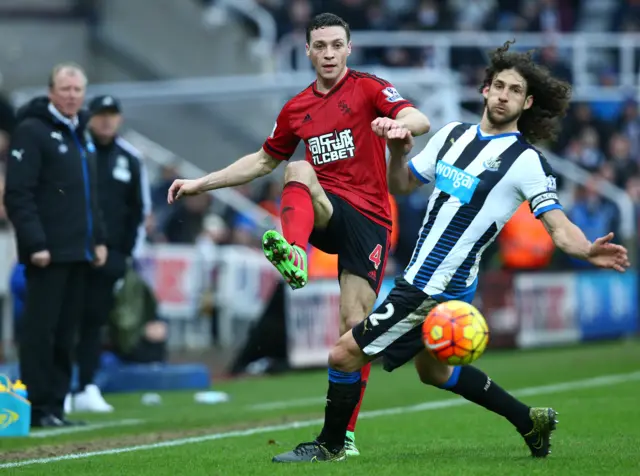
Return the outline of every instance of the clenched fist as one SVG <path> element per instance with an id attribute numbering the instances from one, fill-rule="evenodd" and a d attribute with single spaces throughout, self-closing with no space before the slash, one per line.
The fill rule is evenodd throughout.
<path id="1" fill-rule="evenodd" d="M 404 126 L 400 123 L 395 120 L 385 117 L 377 117 L 371 124 L 372 129 L 377 136 L 387 138 L 386 134 L 391 130 L 395 129 L 404 128 Z"/>

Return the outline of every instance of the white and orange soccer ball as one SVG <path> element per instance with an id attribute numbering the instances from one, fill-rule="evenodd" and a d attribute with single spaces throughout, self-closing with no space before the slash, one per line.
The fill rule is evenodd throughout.
<path id="1" fill-rule="evenodd" d="M 437 360 L 450 365 L 468 365 L 478 359 L 483 353 L 489 341 L 489 330 L 485 319 L 479 311 L 472 305 L 465 302 L 453 300 L 441 303 L 431 310 L 422 326 L 423 340 L 427 349 Z"/>

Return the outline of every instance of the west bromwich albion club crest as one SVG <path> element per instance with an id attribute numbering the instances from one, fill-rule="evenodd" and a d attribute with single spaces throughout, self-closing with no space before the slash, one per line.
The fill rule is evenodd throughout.
<path id="1" fill-rule="evenodd" d="M 488 170 L 492 171 L 496 171 L 499 169 L 501 162 L 501 158 L 499 157 L 493 157 L 488 159 L 483 163 L 483 167 Z"/>

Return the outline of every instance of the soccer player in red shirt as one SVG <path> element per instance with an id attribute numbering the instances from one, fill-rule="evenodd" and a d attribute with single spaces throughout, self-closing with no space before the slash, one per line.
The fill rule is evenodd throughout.
<path id="1" fill-rule="evenodd" d="M 263 251 L 294 290 L 304 286 L 308 277 L 306 249 L 309 243 L 325 252 L 338 255 L 340 295 L 341 335 L 358 324 L 372 311 L 383 276 L 390 244 L 391 219 L 386 170 L 386 138 L 391 129 L 406 128 L 415 136 L 427 133 L 430 127 L 428 119 L 385 80 L 347 68 L 346 62 L 351 50 L 349 25 L 336 15 L 325 13 L 316 16 L 307 28 L 307 53 L 317 73 L 316 81 L 284 105 L 270 136 L 259 151 L 241 158 L 226 168 L 196 180 L 175 180 L 168 192 L 169 203 L 183 196 L 220 188 L 240 185 L 271 172 L 282 162 L 290 158 L 301 140 L 306 144 L 306 160 L 288 163 L 285 170 L 285 182 L 281 203 L 282 236 L 276 231 L 267 231 L 263 238 Z M 329 382 L 361 383 L 361 401 L 371 368 L 369 364 L 360 372 L 345 374 L 329 371 Z M 354 431 L 359 408 L 359 403 L 352 415 L 345 441 L 347 455 L 357 455 Z"/>

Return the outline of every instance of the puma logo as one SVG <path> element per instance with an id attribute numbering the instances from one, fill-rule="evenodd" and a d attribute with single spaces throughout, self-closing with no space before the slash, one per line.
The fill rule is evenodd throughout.
<path id="1" fill-rule="evenodd" d="M 15 149 L 11 151 L 11 156 L 15 158 L 18 161 L 22 161 L 24 152 L 24 149 L 19 149 L 21 150 Z"/>

